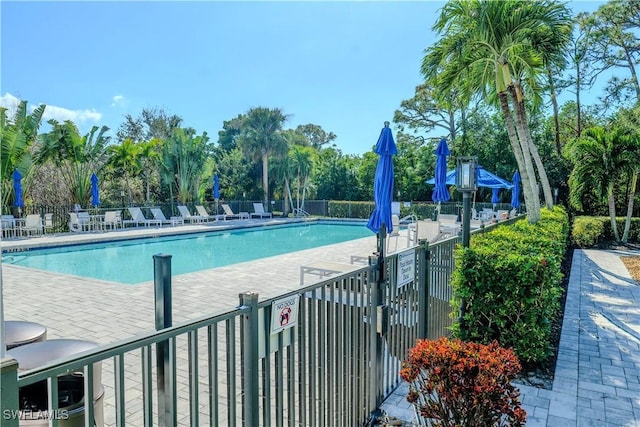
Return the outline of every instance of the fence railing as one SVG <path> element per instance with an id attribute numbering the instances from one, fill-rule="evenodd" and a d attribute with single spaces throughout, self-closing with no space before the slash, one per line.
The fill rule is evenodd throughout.
<path id="1" fill-rule="evenodd" d="M 163 329 L 72 355 L 61 360 L 18 374 L 17 365 L 11 358 L 2 360 L 0 373 L 2 426 L 15 427 L 26 417 L 44 415 L 52 426 L 63 425 L 72 417 L 79 419 L 79 426 L 105 425 L 278 426 L 289 425 L 350 427 L 364 424 L 375 410 L 400 382 L 399 371 L 404 357 L 417 338 L 435 338 L 446 335 L 454 320 L 449 303 L 451 299 L 450 277 L 455 267 L 453 255 L 459 236 L 430 245 L 424 244 L 387 256 L 384 262 L 373 257 L 360 269 L 260 302 L 256 293 L 239 294 L 239 307 L 173 326 L 166 322 Z M 81 378 L 81 401 L 72 407 L 66 407 L 62 389 L 70 373 Z M 39 411 L 29 403 L 24 389 L 40 383 L 46 406 Z M 158 277 L 164 270 L 156 267 L 156 285 L 170 286 L 170 277 Z"/>

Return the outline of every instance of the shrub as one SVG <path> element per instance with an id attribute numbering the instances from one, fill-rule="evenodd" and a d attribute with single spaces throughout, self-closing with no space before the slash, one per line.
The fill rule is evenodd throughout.
<path id="1" fill-rule="evenodd" d="M 604 239 L 604 235 L 605 225 L 610 222 L 607 218 L 601 217 L 576 217 L 573 224 L 572 235 L 573 242 L 580 247 L 591 247 L 596 245 Z"/>
<path id="2" fill-rule="evenodd" d="M 519 390 L 510 383 L 520 371 L 520 363 L 512 350 L 502 348 L 495 341 L 488 345 L 441 338 L 435 341 L 419 340 L 409 352 L 400 374 L 402 379 L 410 383 L 410 390 L 406 400 L 414 404 L 420 415 L 433 426 L 463 426 L 467 427 L 504 426 L 523 426 L 526 420 L 526 414 L 519 401 Z"/>
<path id="3" fill-rule="evenodd" d="M 581 216 L 574 219 L 572 231 L 572 239 L 575 244 L 580 247 L 586 248 L 600 245 L 614 240 L 613 232 L 611 228 L 610 218 L 606 216 L 593 217 Z M 632 218 L 631 221 L 628 242 L 636 242 L 640 241 L 640 218 Z M 616 221 L 619 234 L 621 238 L 624 230 L 626 217 L 617 217 Z"/>
<path id="4" fill-rule="evenodd" d="M 459 309 L 463 298 L 466 302 L 464 325 L 457 324 L 453 326 L 453 336 L 486 344 L 496 340 L 504 347 L 512 348 L 521 361 L 528 363 L 536 363 L 547 359 L 551 353 L 551 326 L 560 309 L 561 285 L 562 276 L 561 267 L 568 239 L 568 219 L 565 210 L 557 208 L 552 212 L 543 209 L 541 220 L 535 224 L 519 221 L 512 225 L 500 227 L 482 235 L 474 236 L 469 247 L 456 249 L 456 268 L 452 276 L 452 285 L 454 292 L 452 306 Z"/>

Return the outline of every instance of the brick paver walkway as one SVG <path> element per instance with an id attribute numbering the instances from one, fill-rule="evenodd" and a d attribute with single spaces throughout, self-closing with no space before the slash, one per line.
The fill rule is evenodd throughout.
<path id="1" fill-rule="evenodd" d="M 632 279 L 619 256 L 640 256 L 640 252 L 592 250 L 576 250 L 573 258 L 555 376 L 552 391 L 519 385 L 523 405 L 528 414 L 527 427 L 640 427 L 640 285 Z M 386 400 L 381 408 L 407 426 L 417 425 L 413 409 L 406 399 L 407 388 L 406 383 Z"/>

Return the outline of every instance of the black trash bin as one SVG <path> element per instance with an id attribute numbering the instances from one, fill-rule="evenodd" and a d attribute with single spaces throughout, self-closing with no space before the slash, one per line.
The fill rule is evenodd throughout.
<path id="1" fill-rule="evenodd" d="M 54 414 L 48 411 L 48 396 L 47 381 L 42 381 L 19 388 L 20 426 L 41 427 L 47 427 L 49 417 L 56 416 L 60 427 L 79 427 L 84 426 L 85 403 L 84 398 L 84 377 L 83 372 L 72 372 L 58 376 L 58 412 Z M 96 344 L 92 342 L 70 339 L 55 339 L 25 345 L 11 349 L 8 354 L 17 361 L 19 371 L 34 369 L 45 365 L 52 361 L 94 348 Z M 94 425 L 100 427 L 104 426 L 104 415 L 103 408 L 104 388 L 101 383 L 101 362 L 93 364 L 94 370 L 93 378 L 94 382 Z"/>
<path id="2" fill-rule="evenodd" d="M 4 321 L 5 331 L 5 338 L 7 350 L 20 346 L 36 342 L 40 342 L 45 340 L 47 331 L 46 327 L 37 323 L 25 321 Z"/>

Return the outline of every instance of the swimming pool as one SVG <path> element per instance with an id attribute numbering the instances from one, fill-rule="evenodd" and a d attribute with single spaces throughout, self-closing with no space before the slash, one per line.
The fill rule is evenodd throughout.
<path id="1" fill-rule="evenodd" d="M 184 235 L 79 245 L 45 249 L 37 249 L 3 255 L 3 262 L 31 268 L 128 284 L 133 284 L 153 280 L 153 254 L 164 253 L 172 255 L 171 267 L 173 275 L 199 271 L 257 259 L 372 236 L 371 231 L 366 228 L 363 223 L 347 224 L 335 223 L 314 223 L 241 229 Z"/>

